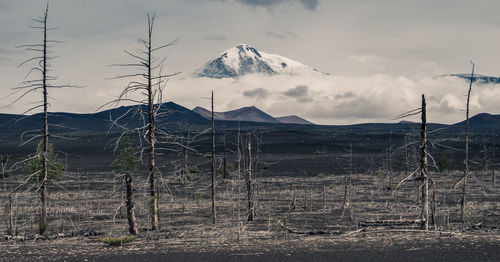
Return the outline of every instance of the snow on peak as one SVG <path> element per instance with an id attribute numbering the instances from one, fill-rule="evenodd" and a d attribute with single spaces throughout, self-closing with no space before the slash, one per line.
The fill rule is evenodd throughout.
<path id="1" fill-rule="evenodd" d="M 247 74 L 253 74 L 258 73 L 270 75 L 279 74 L 296 75 L 300 75 L 306 72 L 316 73 L 320 72 L 294 60 L 275 54 L 268 54 L 258 50 L 247 44 L 240 44 L 221 53 L 219 57 L 210 61 L 199 69 L 195 71 L 195 75 L 199 77 L 220 78 L 229 78 L 241 76 Z"/>

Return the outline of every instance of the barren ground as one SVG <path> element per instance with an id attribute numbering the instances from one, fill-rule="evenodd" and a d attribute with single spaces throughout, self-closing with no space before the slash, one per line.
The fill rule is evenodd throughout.
<path id="1" fill-rule="evenodd" d="M 160 230 L 156 232 L 146 231 L 149 223 L 146 201 L 146 185 L 140 176 L 136 176 L 136 213 L 141 233 L 135 241 L 119 247 L 110 247 L 95 240 L 102 236 L 120 236 L 128 234 L 125 211 L 121 204 L 123 183 L 109 173 L 70 173 L 56 186 L 52 184 L 49 196 L 49 227 L 47 236 L 37 236 L 37 195 L 32 192 L 16 193 L 14 215 L 19 236 L 11 238 L 6 236 L 0 241 L 1 261 L 44 261 L 57 260 L 80 261 L 161 261 L 168 260 L 207 261 L 242 261 L 265 260 L 302 261 L 347 260 L 351 261 L 392 260 L 498 261 L 500 257 L 500 194 L 498 186 L 492 187 L 487 176 L 481 173 L 473 173 L 466 224 L 460 222 L 458 204 L 460 190 L 452 190 L 454 182 L 458 180 L 461 172 L 435 173 L 431 174 L 438 185 L 436 216 L 436 227 L 423 233 L 415 222 L 420 211 L 414 182 L 405 183 L 398 191 L 387 190 L 390 179 L 375 174 L 356 174 L 352 176 L 352 220 L 347 211 L 345 218 L 341 217 L 344 192 L 344 177 L 337 175 L 317 175 L 313 177 L 266 176 L 266 171 L 257 177 L 257 220 L 252 222 L 246 222 L 246 189 L 243 183 L 239 185 L 236 172 L 225 183 L 221 178 L 218 187 L 217 201 L 218 223 L 211 225 L 208 174 L 193 174 L 186 185 L 180 184 L 177 176 L 163 177 L 160 184 Z M 8 220 L 7 195 L 3 189 L 1 212 L 5 227 Z M 15 179 L 6 179 L 5 188 L 13 187 L 18 183 Z M 392 180 L 399 181 L 405 175 L 397 173 Z M 296 195 L 296 209 L 292 208 L 294 190 Z M 295 233 L 286 232 L 280 225 L 284 225 Z M 325 188 L 325 201 L 323 201 L 323 188 Z"/>

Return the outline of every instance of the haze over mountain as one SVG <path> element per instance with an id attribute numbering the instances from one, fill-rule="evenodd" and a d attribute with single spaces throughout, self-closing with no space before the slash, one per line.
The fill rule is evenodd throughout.
<path id="1" fill-rule="evenodd" d="M 199 77 L 218 78 L 233 78 L 248 74 L 283 75 L 299 75 L 303 76 L 320 75 L 328 75 L 301 63 L 286 57 L 274 54 L 269 54 L 258 50 L 247 44 L 241 44 L 223 52 L 220 56 L 210 61 L 194 72 L 195 76 Z"/>
<path id="2" fill-rule="evenodd" d="M 281 117 L 274 117 L 266 113 L 254 106 L 249 106 L 238 109 L 225 112 L 214 112 L 214 116 L 215 120 L 234 121 L 245 121 L 267 123 L 275 123 L 298 124 L 314 124 L 306 120 L 297 116 L 293 115 Z M 207 119 L 211 119 L 211 111 L 204 108 L 198 106 L 192 110 L 197 113 L 203 117 Z"/>
<path id="3" fill-rule="evenodd" d="M 387 132 L 391 126 L 394 132 L 417 128 L 419 123 L 406 122 L 394 123 L 370 123 L 350 125 L 296 125 L 300 124 L 311 124 L 306 120 L 295 116 L 281 117 L 275 118 L 255 107 L 246 107 L 240 109 L 216 114 L 216 128 L 238 128 L 234 121 L 241 121 L 242 127 L 252 130 L 260 129 L 307 130 L 313 129 L 318 130 L 344 130 L 357 133 Z M 61 112 L 50 113 L 49 122 L 53 134 L 91 135 L 122 132 L 117 128 L 110 130 L 111 123 L 110 119 L 116 119 L 125 113 L 130 112 L 120 119 L 120 124 L 132 128 L 138 127 L 142 123 L 140 115 L 136 110 L 130 110 L 138 106 L 122 106 L 111 109 L 89 114 L 80 114 Z M 207 119 L 210 115 L 209 111 L 200 107 L 192 110 L 172 102 L 162 104 L 161 114 L 156 121 L 159 129 L 177 130 L 189 127 L 197 127 L 206 128 L 211 124 Z M 42 114 L 36 114 L 27 116 L 12 114 L 0 114 L 0 136 L 15 137 L 19 138 L 20 134 L 26 131 L 36 129 L 42 126 Z M 470 127 L 472 132 L 494 132 L 500 129 L 500 115 L 493 115 L 486 113 L 481 113 L 470 118 Z M 464 122 L 462 121 L 451 125 L 439 124 L 429 124 L 434 128 L 445 128 L 448 132 L 464 133 Z"/>

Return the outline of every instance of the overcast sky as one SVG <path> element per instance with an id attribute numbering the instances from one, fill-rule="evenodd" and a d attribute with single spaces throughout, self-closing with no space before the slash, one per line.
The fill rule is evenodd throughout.
<path id="1" fill-rule="evenodd" d="M 139 46 L 136 38 L 145 36 L 148 12 L 156 12 L 157 18 L 155 41 L 160 44 L 179 38 L 177 46 L 165 49 L 162 55 L 167 57 L 167 71 L 183 71 L 181 75 L 171 79 L 167 88 L 166 99 L 190 108 L 198 105 L 208 107 L 208 97 L 212 88 L 216 94 L 216 111 L 223 111 L 254 105 L 275 116 L 296 114 L 317 123 L 338 124 L 380 121 L 388 123 L 393 116 L 419 106 L 420 93 L 425 92 L 429 99 L 430 121 L 448 123 L 463 119 L 467 83 L 457 79 L 435 77 L 442 74 L 470 72 L 470 59 L 477 64 L 476 73 L 500 76 L 500 1 L 431 0 L 368 0 L 337 1 L 333 0 L 113 0 L 50 0 L 49 25 L 59 29 L 50 32 L 51 38 L 66 41 L 52 50 L 58 57 L 53 63 L 53 68 L 59 77 L 58 83 L 87 86 L 78 90 L 55 90 L 51 95 L 51 111 L 93 112 L 103 103 L 116 96 L 125 83 L 121 81 L 108 79 L 122 72 L 108 65 L 116 63 L 131 62 L 122 49 L 134 50 Z M 322 79 L 275 77 L 262 78 L 250 76 L 234 80 L 191 79 L 190 73 L 218 55 L 223 51 L 240 43 L 248 43 L 259 50 L 288 57 L 333 75 Z M 8 105 L 12 97 L 4 98 L 21 81 L 30 68 L 16 67 L 30 55 L 14 46 L 40 41 L 41 33 L 28 27 L 35 24 L 29 19 L 41 16 L 45 3 L 38 0 L 0 0 L 0 106 Z M 472 113 L 488 112 L 500 114 L 500 86 L 479 86 L 473 90 Z M 1 113 L 22 113 L 37 97 L 28 97 L 21 102 L 8 108 L 0 108 Z"/>

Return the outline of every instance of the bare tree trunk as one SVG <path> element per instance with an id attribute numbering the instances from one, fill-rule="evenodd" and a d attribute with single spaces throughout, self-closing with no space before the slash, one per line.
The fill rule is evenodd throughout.
<path id="1" fill-rule="evenodd" d="M 185 145 L 184 141 L 184 137 L 182 135 L 181 139 L 181 143 L 180 141 L 182 148 L 181 146 L 180 164 L 180 168 L 181 184 L 184 185 L 185 185 L 185 181 L 187 172 L 185 161 L 186 157 L 185 156 L 187 149 L 186 150 L 187 145 L 187 141 Z"/>
<path id="2" fill-rule="evenodd" d="M 343 218 L 345 214 L 345 211 L 348 207 L 349 209 L 350 218 L 352 218 L 352 214 L 350 200 L 350 182 L 352 174 L 352 144 L 350 144 L 349 155 L 349 171 L 348 175 L 345 175 L 345 185 L 344 200 L 341 217 Z"/>
<path id="3" fill-rule="evenodd" d="M 226 158 L 226 135 L 224 135 L 224 140 L 223 157 L 223 176 L 224 182 L 227 182 L 226 173 L 227 175 L 227 171 L 226 167 L 227 169 Z"/>
<path id="4" fill-rule="evenodd" d="M 43 20 L 43 44 L 42 75 L 43 97 L 43 120 L 44 124 L 43 129 L 43 155 L 42 176 L 43 176 L 40 189 L 41 211 L 40 229 L 43 229 L 39 232 L 45 231 L 47 224 L 47 190 L 48 168 L 48 140 L 49 136 L 48 125 L 48 101 L 47 78 L 47 25 L 48 7 L 48 3 L 47 5 Z"/>
<path id="5" fill-rule="evenodd" d="M 147 53 L 147 75 L 148 107 L 149 129 L 148 133 L 149 151 L 149 173 L 150 195 L 150 205 L 151 227 L 152 230 L 156 230 L 158 227 L 158 201 L 157 197 L 156 181 L 155 144 L 155 131 L 156 133 L 155 127 L 156 113 L 154 109 L 154 97 L 152 83 L 152 42 L 153 22 L 155 21 L 148 16 L 148 30 Z"/>
<path id="6" fill-rule="evenodd" d="M 294 188 L 293 192 L 292 207 L 291 209 L 294 210 L 296 209 L 296 189 Z"/>
<path id="7" fill-rule="evenodd" d="M 14 228 L 14 212 L 13 210 L 14 206 L 13 201 L 14 203 L 14 193 L 11 192 L 9 195 L 9 221 L 8 232 L 11 236 L 15 235 Z"/>
<path id="8" fill-rule="evenodd" d="M 247 145 L 248 151 L 248 164 L 247 181 L 248 201 L 248 213 L 249 211 L 248 217 L 248 221 L 252 221 L 254 220 L 255 212 L 254 206 L 253 191 L 252 170 L 252 161 L 251 140 L 251 135 L 249 132 L 248 137 L 248 147 Z"/>
<path id="9" fill-rule="evenodd" d="M 126 190 L 126 202 L 127 216 L 129 227 L 129 233 L 132 235 L 136 235 L 138 234 L 138 230 L 136 225 L 136 221 L 134 209 L 133 192 L 132 177 L 130 174 L 126 174 L 125 176 Z"/>
<path id="10" fill-rule="evenodd" d="M 212 213 L 212 223 L 215 224 L 216 222 L 216 216 L 215 195 L 216 188 L 215 181 L 216 183 L 215 165 L 215 132 L 214 111 L 214 97 L 213 92 L 212 90 L 211 103 L 211 110 L 212 110 L 211 114 L 212 134 L 212 142 L 211 163 L 211 191 Z"/>
<path id="11" fill-rule="evenodd" d="M 325 209 L 326 207 L 326 188 L 327 187 L 323 186 L 322 197 L 322 209 Z"/>
<path id="12" fill-rule="evenodd" d="M 405 169 L 406 173 L 405 174 L 406 176 L 409 175 L 410 171 L 409 154 L 409 139 L 408 135 L 409 134 L 405 135 L 405 146 L 406 144 L 405 151 Z"/>
<path id="13" fill-rule="evenodd" d="M 432 212 L 431 221 L 432 226 L 433 224 L 434 230 L 437 230 L 436 219 L 436 199 L 437 189 L 435 185 L 433 185 L 432 196 L 432 209 L 431 214 Z"/>
<path id="14" fill-rule="evenodd" d="M 468 91 L 466 109 L 466 121 L 465 144 L 465 156 L 464 165 L 463 190 L 463 194 L 461 204 L 461 216 L 462 222 L 465 222 L 466 218 L 465 219 L 466 207 L 467 187 L 467 183 L 469 172 L 469 106 L 471 90 L 474 77 L 474 71 L 475 65 L 471 61 L 472 65 L 472 71 L 470 81 L 470 85 Z"/>
<path id="15" fill-rule="evenodd" d="M 495 158 L 496 144 L 494 141 L 492 148 L 492 155 L 493 163 L 491 164 L 492 168 L 492 176 L 491 178 L 492 186 L 495 187 L 495 166 L 496 168 Z"/>
<path id="16" fill-rule="evenodd" d="M 238 241 L 240 240 L 241 228 L 240 224 L 241 222 L 241 208 L 240 204 L 241 190 L 241 164 L 242 154 L 241 149 L 242 145 L 241 144 L 240 123 L 238 123 L 238 132 L 237 136 L 238 142 L 237 140 L 238 167 L 237 175 L 238 177 L 238 184 L 237 205 L 237 209 L 238 229 Z"/>
<path id="17" fill-rule="evenodd" d="M 483 139 L 483 169 L 484 175 L 486 175 L 488 166 L 487 159 L 487 150 L 486 143 Z"/>
<path id="18" fill-rule="evenodd" d="M 344 177 L 344 185 L 345 185 L 343 206 L 342 210 L 341 217 L 344 218 L 345 212 L 345 211 L 349 206 L 349 195 L 348 190 L 349 192 L 348 181 L 348 177 L 346 174 Z"/>
<path id="19" fill-rule="evenodd" d="M 308 191 L 306 186 L 304 189 L 304 210 L 307 211 L 309 210 L 308 199 Z"/>
<path id="20" fill-rule="evenodd" d="M 421 224 L 421 228 L 428 231 L 429 222 L 428 224 L 429 210 L 429 206 L 428 173 L 427 150 L 427 134 L 426 130 L 427 126 L 426 115 L 426 104 L 425 97 L 426 96 L 422 95 L 422 109 L 421 121 L 422 119 L 421 128 L 421 156 L 420 171 L 421 173 L 420 178 L 423 182 L 422 189 L 422 203 Z"/>

